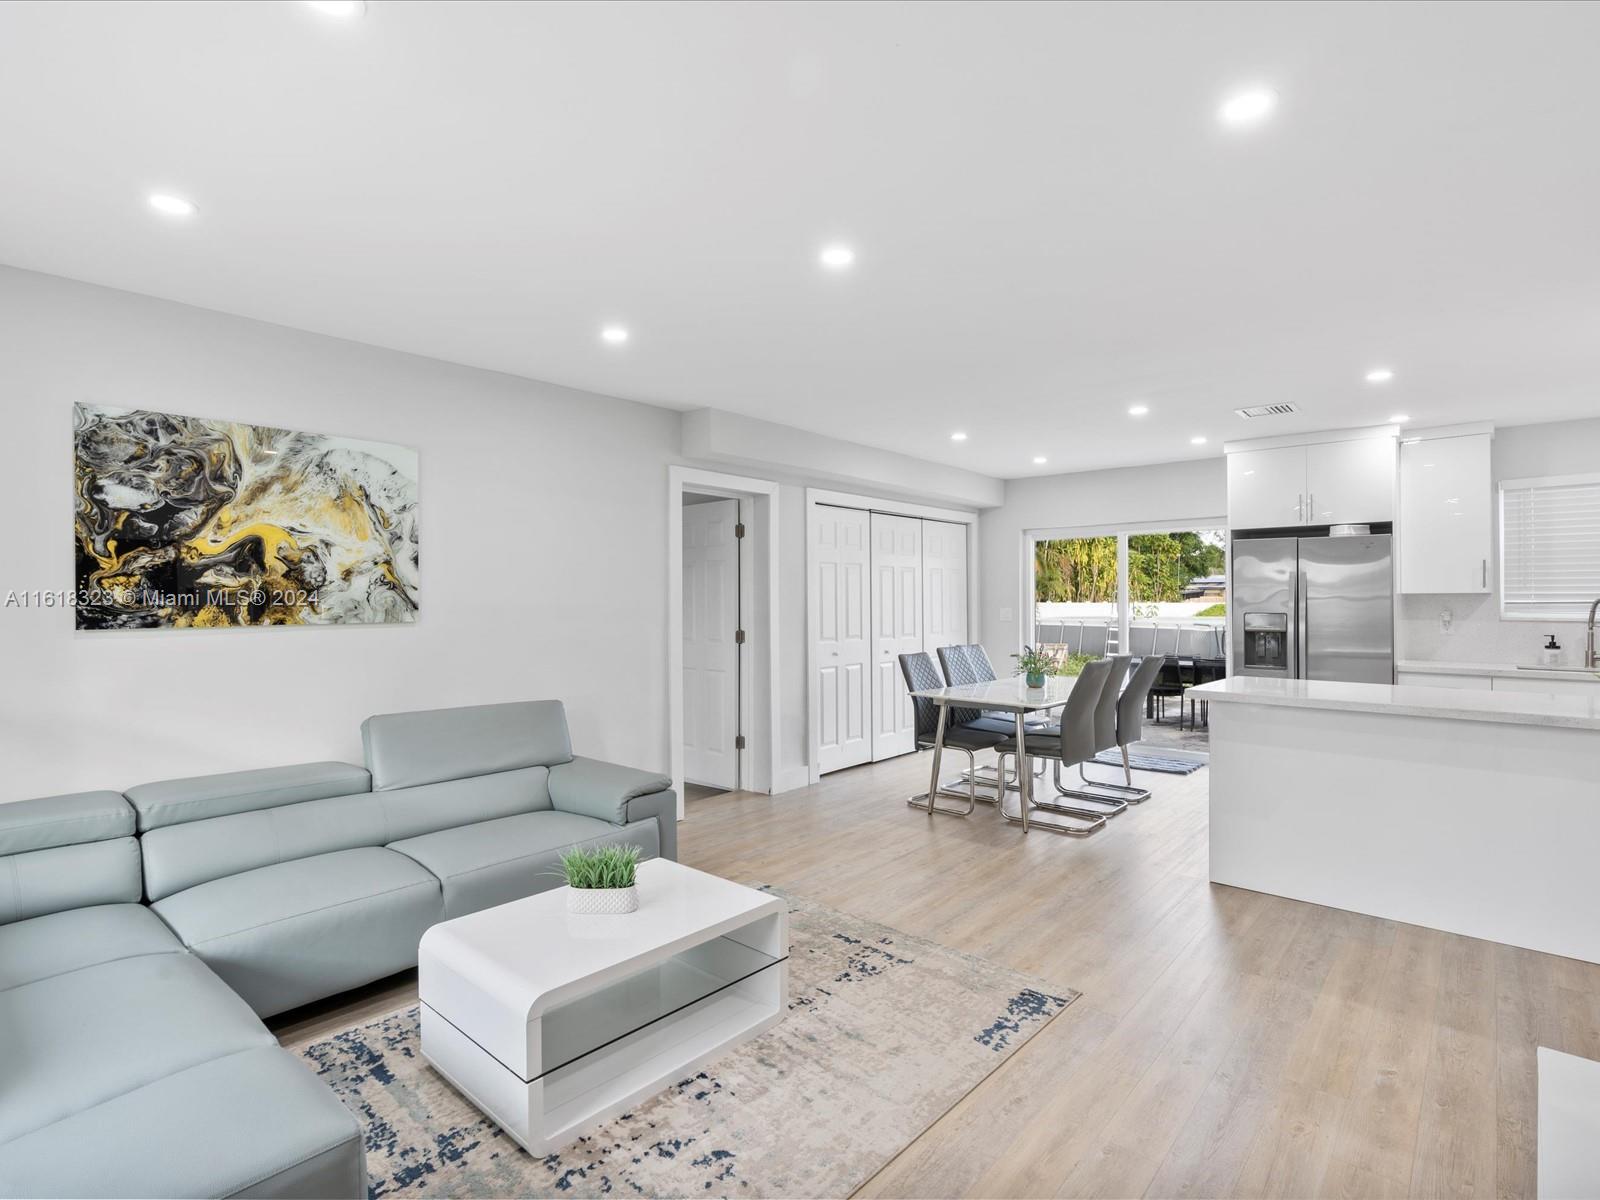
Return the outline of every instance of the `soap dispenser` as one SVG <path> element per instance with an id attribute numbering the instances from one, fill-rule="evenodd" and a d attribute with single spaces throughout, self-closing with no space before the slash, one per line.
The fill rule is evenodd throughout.
<path id="1" fill-rule="evenodd" d="M 1545 666 L 1559 666 L 1561 659 L 1561 649 L 1554 634 L 1547 635 L 1547 641 L 1542 649 L 1541 656 L 1541 663 Z"/>

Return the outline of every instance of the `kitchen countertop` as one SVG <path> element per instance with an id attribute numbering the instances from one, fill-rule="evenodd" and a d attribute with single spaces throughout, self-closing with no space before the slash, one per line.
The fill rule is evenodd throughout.
<path id="1" fill-rule="evenodd" d="M 1600 731 L 1600 689 L 1592 696 L 1495 691 L 1466 691 L 1433 687 L 1235 677 L 1187 689 L 1186 696 L 1215 703 L 1245 703 L 1283 707 L 1368 712 L 1398 716 L 1551 727 Z"/>
<path id="2" fill-rule="evenodd" d="M 1591 673 L 1578 669 L 1549 669 L 1543 669 L 1532 666 L 1524 667 L 1506 663 L 1492 664 L 1426 660 L 1403 660 L 1396 663 L 1396 671 L 1410 673 L 1519 678 L 1562 679 L 1593 682 L 1600 682 L 1600 672 Z"/>

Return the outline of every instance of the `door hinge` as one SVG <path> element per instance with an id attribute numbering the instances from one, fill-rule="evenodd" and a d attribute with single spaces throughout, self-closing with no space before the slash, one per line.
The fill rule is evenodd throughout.
<path id="1" fill-rule="evenodd" d="M 746 640 L 746 634 L 743 628 L 735 631 L 734 639 L 736 644 L 743 645 Z"/>
<path id="2" fill-rule="evenodd" d="M 735 748 L 738 750 L 744 750 L 746 747 L 746 740 L 745 735 L 741 734 L 736 735 L 735 744 Z"/>
<path id="3" fill-rule="evenodd" d="M 734 530 L 734 535 L 736 539 L 741 539 L 745 537 L 745 525 L 741 522 L 736 524 Z"/>

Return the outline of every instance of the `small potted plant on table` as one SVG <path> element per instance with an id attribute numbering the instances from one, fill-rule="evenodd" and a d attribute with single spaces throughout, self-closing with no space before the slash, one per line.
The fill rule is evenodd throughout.
<path id="1" fill-rule="evenodd" d="M 637 847 L 612 845 L 593 848 L 576 848 L 561 854 L 561 864 L 568 885 L 567 908 L 570 913 L 615 915 L 635 912 L 639 906 L 636 878 L 639 851 Z"/>
<path id="2" fill-rule="evenodd" d="M 1047 675 L 1054 669 L 1054 661 L 1046 651 L 1026 645 L 1022 653 L 1012 656 L 1017 659 L 1019 671 L 1026 675 L 1026 683 L 1029 688 L 1044 688 Z"/>

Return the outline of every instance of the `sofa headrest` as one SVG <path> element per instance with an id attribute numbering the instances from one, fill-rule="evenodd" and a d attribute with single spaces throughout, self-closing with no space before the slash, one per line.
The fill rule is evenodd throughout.
<path id="1" fill-rule="evenodd" d="M 372 788 L 367 770 L 342 762 L 319 762 L 154 782 L 127 789 L 127 800 L 138 813 L 138 828 L 141 833 L 167 826 L 233 814 L 367 792 Z"/>
<path id="2" fill-rule="evenodd" d="M 49 848 L 130 836 L 134 831 L 134 813 L 121 794 L 110 791 L 92 791 L 0 804 L 0 857 Z"/>
<path id="3" fill-rule="evenodd" d="M 375 790 L 390 790 L 537 766 L 550 766 L 571 761 L 572 755 L 564 708 L 560 701 L 542 700 L 369 716 L 362 727 L 365 756 Z"/>

